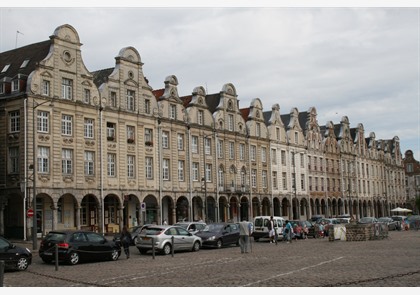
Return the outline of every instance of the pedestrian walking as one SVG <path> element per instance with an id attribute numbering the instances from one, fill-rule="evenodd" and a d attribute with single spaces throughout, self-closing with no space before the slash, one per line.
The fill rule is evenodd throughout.
<path id="1" fill-rule="evenodd" d="M 286 220 L 286 225 L 284 231 L 286 232 L 287 242 L 287 243 L 291 243 L 292 242 L 293 232 L 293 228 L 289 220 Z"/>
<path id="2" fill-rule="evenodd" d="M 267 228 L 268 228 L 269 232 L 270 243 L 276 243 L 277 245 L 277 239 L 275 239 L 275 223 L 273 217 L 274 216 L 270 216 L 270 220 L 269 220 Z"/>
<path id="3" fill-rule="evenodd" d="M 245 220 L 239 223 L 240 236 L 239 241 L 239 242 L 241 250 L 241 253 L 248 253 L 248 245 L 250 241 L 251 231 L 251 223 Z"/>
<path id="4" fill-rule="evenodd" d="M 125 253 L 127 260 L 130 256 L 130 253 L 129 248 L 131 240 L 131 235 L 127 229 L 127 228 L 128 227 L 124 226 L 121 233 L 120 238 L 122 244 L 124 249 L 124 253 Z"/>

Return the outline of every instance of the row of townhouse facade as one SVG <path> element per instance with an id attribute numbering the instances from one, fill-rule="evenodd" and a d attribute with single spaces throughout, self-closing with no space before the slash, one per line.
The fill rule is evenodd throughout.
<path id="1" fill-rule="evenodd" d="M 135 48 L 127 47 L 120 50 L 115 60 L 115 67 L 91 72 L 84 65 L 78 33 L 72 26 L 66 24 L 56 28 L 49 40 L 0 53 L 0 168 L 0 235 L 28 238 L 35 229 L 39 237 L 51 230 L 84 228 L 102 232 L 118 232 L 125 225 L 130 227 L 141 223 L 174 223 L 180 220 L 204 220 L 208 222 L 251 220 L 256 215 L 283 216 L 290 219 L 308 219 L 315 215 L 333 216 L 349 214 L 355 217 L 390 215 L 391 208 L 405 205 L 404 171 L 398 137 L 378 141 L 373 132 L 366 137 L 362 123 L 353 128 L 345 115 L 338 125 L 330 121 L 321 127 L 318 123 L 316 107 L 300 113 L 296 107 L 287 114 L 281 114 L 279 103 L 266 112 L 260 98 L 253 99 L 248 107 L 241 109 L 234 84 L 226 83 L 218 94 L 207 94 L 203 87 L 198 86 L 188 96 L 179 96 L 177 76 L 166 76 L 163 89 L 152 89 L 144 75 L 141 57 Z M 32 209 L 36 218 L 26 216 Z"/>

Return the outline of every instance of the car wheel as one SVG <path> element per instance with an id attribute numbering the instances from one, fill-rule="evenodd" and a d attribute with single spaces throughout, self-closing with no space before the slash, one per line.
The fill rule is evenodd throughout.
<path id="1" fill-rule="evenodd" d="M 135 245 L 136 245 L 138 241 L 138 237 L 135 237 L 133 242 L 134 244 Z"/>
<path id="2" fill-rule="evenodd" d="M 170 244 L 168 243 L 166 243 L 163 248 L 163 252 L 165 255 L 169 255 L 171 252 L 171 248 L 172 248 Z"/>
<path id="3" fill-rule="evenodd" d="M 16 267 L 17 265 L 17 269 L 21 271 L 27 269 L 29 265 L 29 262 L 27 257 L 21 257 L 18 261 Z"/>
<path id="4" fill-rule="evenodd" d="M 257 242 L 259 241 L 259 239 L 254 237 L 254 241 Z"/>
<path id="5" fill-rule="evenodd" d="M 193 246 L 193 247 L 192 251 L 196 252 L 199 251 L 200 247 L 200 243 L 197 241 L 196 241 Z"/>
<path id="6" fill-rule="evenodd" d="M 120 254 L 118 250 L 117 249 L 113 249 L 111 255 L 111 260 L 114 261 L 118 260 Z"/>
<path id="7" fill-rule="evenodd" d="M 79 257 L 80 258 L 78 253 L 76 252 L 71 252 L 68 259 L 68 263 L 72 265 L 76 265 L 79 261 Z"/>
<path id="8" fill-rule="evenodd" d="M 217 241 L 216 246 L 218 249 L 222 248 L 223 244 L 222 240 L 220 239 L 218 240 Z"/>

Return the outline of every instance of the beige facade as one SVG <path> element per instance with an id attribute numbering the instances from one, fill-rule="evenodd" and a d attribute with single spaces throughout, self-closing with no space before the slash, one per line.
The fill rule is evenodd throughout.
<path id="1" fill-rule="evenodd" d="M 330 216 L 349 214 L 359 217 L 388 215 L 390 209 L 405 202 L 405 181 L 398 136 L 388 140 L 376 140 L 373 133 L 366 139 L 362 124 L 352 129 L 346 116 L 336 125 L 331 122 L 319 127 L 316 108 L 312 107 L 305 113 L 293 107 L 288 114 L 280 114 L 280 104 L 275 104 L 270 111 L 264 111 L 262 99 L 254 98 L 248 107 L 241 108 L 234 84 L 226 83 L 217 94 L 208 94 L 201 85 L 193 89 L 191 95 L 183 96 L 178 95 L 178 78 L 173 75 L 166 76 L 162 89 L 152 89 L 143 72 L 143 63 L 137 50 L 132 47 L 122 48 L 117 54 L 113 68 L 90 72 L 84 65 L 78 32 L 68 24 L 57 28 L 49 40 L 2 53 L 0 83 L 0 135 L 4 143 L 0 147 L 0 228 L 0 234 L 30 238 L 33 218 L 26 218 L 26 211 L 35 205 L 38 237 L 54 229 L 86 228 L 104 233 L 119 232 L 123 225 L 132 226 L 141 223 L 161 223 L 166 220 L 171 224 L 180 220 L 231 221 L 250 220 L 257 215 L 277 215 L 292 219 L 308 219 L 315 214 Z"/>

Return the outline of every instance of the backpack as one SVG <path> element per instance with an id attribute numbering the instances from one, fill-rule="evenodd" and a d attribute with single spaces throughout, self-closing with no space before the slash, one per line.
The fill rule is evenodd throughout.
<path id="1" fill-rule="evenodd" d="M 284 233 L 287 234 L 288 234 L 289 230 L 287 227 L 284 229 Z"/>

